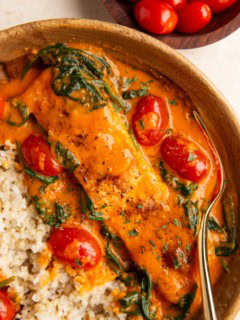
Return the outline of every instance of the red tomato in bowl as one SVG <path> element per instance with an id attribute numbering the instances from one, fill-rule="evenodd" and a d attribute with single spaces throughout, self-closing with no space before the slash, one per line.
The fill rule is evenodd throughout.
<path id="1" fill-rule="evenodd" d="M 176 11 L 183 8 L 187 3 L 187 0 L 161 0 L 166 3 L 176 10 Z"/>
<path id="2" fill-rule="evenodd" d="M 197 32 L 204 28 L 211 20 L 212 17 L 211 10 L 208 5 L 204 2 L 200 1 L 196 1 L 188 4 L 184 7 L 178 11 L 179 20 L 176 29 L 179 32 L 185 33 L 189 33 L 189 34 Z"/>
<path id="3" fill-rule="evenodd" d="M 168 34 L 172 32 L 175 28 L 177 24 L 178 20 L 177 14 L 173 8 L 167 4 L 159 0 L 140 0 L 136 5 L 134 9 L 134 14 L 137 21 L 143 29 L 156 34 Z"/>
<path id="4" fill-rule="evenodd" d="M 57 175 L 62 171 L 62 167 L 54 158 L 51 153 L 50 147 L 46 140 L 40 135 L 36 134 L 32 134 L 26 138 L 21 147 L 22 155 L 26 164 L 32 169 L 42 174 L 49 176 L 53 176 Z"/>
<path id="5" fill-rule="evenodd" d="M 54 230 L 51 235 L 49 241 L 50 248 L 52 249 L 53 253 L 57 258 L 65 263 L 70 265 L 74 267 L 82 268 L 86 270 L 94 268 L 99 262 L 102 255 L 101 249 L 99 244 L 95 238 L 86 230 L 82 229 L 69 227 Z"/>
<path id="6" fill-rule="evenodd" d="M 3 118 L 4 113 L 5 109 L 5 99 L 4 98 L 0 96 L 0 120 L 4 119 Z"/>
<path id="7" fill-rule="evenodd" d="M 137 105 L 132 120 L 132 124 L 134 133 L 137 140 L 140 144 L 147 146 L 151 146 L 159 143 L 165 132 L 168 124 L 169 118 L 166 102 L 160 97 L 152 95 L 147 95 L 140 100 Z"/>
<path id="8" fill-rule="evenodd" d="M 238 1 L 236 0 L 204 0 L 204 1 L 210 8 L 213 14 L 217 14 L 222 12 L 226 10 L 232 6 Z M 194 2 L 197 0 L 193 0 L 190 2 Z"/>
<path id="9" fill-rule="evenodd" d="M 167 136 L 163 141 L 161 145 L 161 152 L 163 159 L 172 169 L 176 171 L 179 176 L 190 181 L 194 182 L 198 182 L 203 178 L 206 173 L 208 168 L 207 161 L 205 156 L 194 143 L 186 139 L 182 138 L 178 136 Z"/>
<path id="10" fill-rule="evenodd" d="M 12 303 L 8 297 L 7 294 L 7 292 L 3 290 L 0 290 L 0 320 L 10 320 L 14 319 L 14 317 L 16 313 Z"/>

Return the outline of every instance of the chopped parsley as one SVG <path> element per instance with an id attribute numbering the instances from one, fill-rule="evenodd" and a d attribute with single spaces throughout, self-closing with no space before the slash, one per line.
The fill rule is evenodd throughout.
<path id="1" fill-rule="evenodd" d="M 148 93 L 148 87 L 144 87 L 144 88 L 137 90 L 128 90 L 123 92 L 122 94 L 122 98 L 126 100 L 131 99 L 133 99 L 139 97 L 143 97 L 147 95 Z"/>
<path id="2" fill-rule="evenodd" d="M 139 232 L 135 229 L 133 229 L 128 232 L 129 236 L 135 237 L 138 236 Z"/>
<path id="3" fill-rule="evenodd" d="M 191 152 L 189 152 L 187 161 L 191 161 L 195 159 L 196 159 L 197 156 L 193 153 Z"/>
<path id="4" fill-rule="evenodd" d="M 230 270 L 228 265 L 226 261 L 222 258 L 220 260 L 222 265 L 227 272 L 230 273 Z"/>
<path id="5" fill-rule="evenodd" d="M 76 257 L 75 262 L 78 266 L 82 266 L 82 262 L 78 259 Z"/>
<path id="6" fill-rule="evenodd" d="M 164 245 L 163 251 L 165 252 L 168 251 L 168 243 L 165 242 Z"/>
<path id="7" fill-rule="evenodd" d="M 8 278 L 4 280 L 0 281 L 0 289 L 7 287 L 9 284 L 15 280 L 15 277 L 11 277 L 9 278 Z"/>
<path id="8" fill-rule="evenodd" d="M 142 119 L 139 119 L 138 121 L 141 128 L 143 131 L 145 129 L 145 125 Z"/>
<path id="9" fill-rule="evenodd" d="M 172 99 L 169 99 L 168 102 L 170 105 L 174 106 L 178 105 L 177 104 L 176 100 Z"/>

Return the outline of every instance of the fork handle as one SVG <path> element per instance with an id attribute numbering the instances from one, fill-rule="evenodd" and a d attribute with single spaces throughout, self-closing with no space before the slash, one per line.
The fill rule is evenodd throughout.
<path id="1" fill-rule="evenodd" d="M 204 316 L 205 320 L 217 320 L 217 318 L 214 303 L 212 292 L 211 283 L 208 264 L 207 236 L 208 230 L 208 219 L 209 213 L 212 207 L 211 205 L 202 219 L 198 237 L 198 246 L 199 246 L 198 250 L 199 256 L 200 274 L 202 290 L 203 306 L 204 312 Z"/>

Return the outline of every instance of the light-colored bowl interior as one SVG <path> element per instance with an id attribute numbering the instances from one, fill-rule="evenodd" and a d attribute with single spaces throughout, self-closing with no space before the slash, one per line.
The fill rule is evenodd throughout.
<path id="1" fill-rule="evenodd" d="M 118 55 L 131 63 L 140 63 L 144 61 L 143 67 L 152 69 L 165 75 L 186 91 L 196 106 L 203 118 L 216 144 L 224 163 L 224 166 L 227 173 L 227 178 L 233 186 L 238 195 L 240 188 L 240 172 L 239 168 L 240 158 L 240 126 L 230 106 L 221 94 L 207 78 L 188 61 L 175 51 L 157 40 L 144 34 L 128 28 L 108 23 L 86 20 L 60 19 L 32 23 L 5 30 L 0 32 L 0 62 L 5 62 L 23 54 L 26 48 L 30 48 L 41 47 L 54 42 L 71 42 L 88 41 L 109 47 L 117 53 Z M 215 294 L 219 319 L 233 320 L 235 317 L 240 306 L 240 257 L 238 253 L 233 260 L 231 266 L 231 272 L 222 279 L 221 283 L 217 286 Z M 240 218 L 238 214 L 238 222 Z"/>

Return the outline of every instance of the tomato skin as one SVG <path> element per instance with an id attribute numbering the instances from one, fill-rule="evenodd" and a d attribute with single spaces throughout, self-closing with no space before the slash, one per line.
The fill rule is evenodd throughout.
<path id="1" fill-rule="evenodd" d="M 175 28 L 177 24 L 178 20 L 178 16 L 174 9 L 167 4 L 161 1 L 157 0 L 140 0 L 136 5 L 134 9 L 134 14 L 137 21 L 143 29 L 156 34 L 168 34 L 172 32 Z"/>
<path id="2" fill-rule="evenodd" d="M 12 303 L 9 298 L 8 299 L 7 292 L 4 290 L 0 290 L 0 320 L 12 320 L 14 317 L 16 313 Z"/>
<path id="3" fill-rule="evenodd" d="M 236 0 L 204 0 L 204 1 L 210 8 L 213 14 L 217 14 L 222 12 L 226 10 L 232 6 L 238 1 Z M 197 0 L 193 0 L 190 2 L 194 2 Z"/>
<path id="4" fill-rule="evenodd" d="M 147 146 L 151 146 L 159 143 L 161 139 L 165 133 L 169 120 L 168 110 L 167 109 L 166 102 L 160 97 L 149 94 L 141 99 L 138 103 L 136 107 L 135 112 L 133 116 L 132 121 L 133 130 L 138 142 L 143 145 Z M 144 127 L 144 129 L 140 126 L 140 121 Z"/>
<path id="5" fill-rule="evenodd" d="M 0 120 L 4 119 L 3 118 L 4 113 L 5 109 L 5 100 L 1 95 L 0 97 Z"/>
<path id="6" fill-rule="evenodd" d="M 54 254 L 57 258 L 65 263 L 74 267 L 81 268 L 88 270 L 94 268 L 99 262 L 102 255 L 101 249 L 99 244 L 95 238 L 86 230 L 77 228 L 69 227 L 65 227 L 60 229 L 55 229 L 52 233 L 49 240 L 49 244 Z M 80 261 L 80 265 L 76 263 L 76 259 Z"/>
<path id="7" fill-rule="evenodd" d="M 207 4 L 201 1 L 197 1 L 188 4 L 183 8 L 178 11 L 179 20 L 176 29 L 179 32 L 185 33 L 189 33 L 189 34 L 197 32 L 204 28 L 211 20 L 212 17 L 211 10 Z"/>
<path id="8" fill-rule="evenodd" d="M 204 155 L 193 142 L 178 136 L 167 136 L 163 141 L 161 145 L 161 153 L 164 160 L 172 169 L 176 171 L 179 176 L 185 179 L 189 180 L 193 182 L 198 182 L 203 178 L 206 173 L 208 168 L 207 161 L 206 157 Z M 189 159 L 190 154 L 195 159 Z"/>
<path id="9" fill-rule="evenodd" d="M 46 140 L 42 136 L 38 134 L 31 134 L 26 138 L 21 147 L 22 155 L 26 164 L 32 169 L 44 175 L 50 176 L 54 176 L 59 174 L 63 169 L 61 165 L 57 163 L 57 162 L 53 157 L 51 153 L 50 147 Z"/>
<path id="10" fill-rule="evenodd" d="M 181 9 L 187 4 L 187 0 L 161 0 L 166 3 L 176 10 L 177 11 Z"/>

